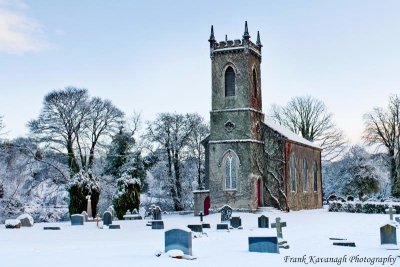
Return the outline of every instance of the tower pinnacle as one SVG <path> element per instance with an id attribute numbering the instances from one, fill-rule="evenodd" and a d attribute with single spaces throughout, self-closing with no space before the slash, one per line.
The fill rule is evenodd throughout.
<path id="1" fill-rule="evenodd" d="M 263 45 L 261 43 L 259 31 L 257 31 L 257 39 L 256 44 L 261 48 Z"/>
<path id="2" fill-rule="evenodd" d="M 248 29 L 247 21 L 245 21 L 245 30 L 243 36 L 243 40 L 244 38 L 247 42 L 250 38 L 250 37 Z"/>
<path id="3" fill-rule="evenodd" d="M 214 34 L 213 24 L 211 27 L 211 32 L 210 37 L 208 41 L 210 42 L 210 48 L 213 47 L 215 42 L 216 42 Z"/>

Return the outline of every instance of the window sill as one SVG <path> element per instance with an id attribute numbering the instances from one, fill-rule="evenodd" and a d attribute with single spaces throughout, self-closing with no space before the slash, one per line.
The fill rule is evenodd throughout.
<path id="1" fill-rule="evenodd" d="M 225 192 L 235 192 L 238 190 L 236 189 L 224 189 Z"/>

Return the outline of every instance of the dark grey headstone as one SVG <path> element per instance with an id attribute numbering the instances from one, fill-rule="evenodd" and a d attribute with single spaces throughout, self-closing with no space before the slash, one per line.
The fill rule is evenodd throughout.
<path id="1" fill-rule="evenodd" d="M 230 221 L 231 226 L 234 228 L 238 228 L 243 225 L 241 223 L 241 218 L 239 217 L 232 217 Z"/>
<path id="2" fill-rule="evenodd" d="M 195 232 L 199 232 L 202 233 L 203 231 L 203 226 L 200 224 L 193 224 L 186 226 L 191 229 L 191 231 Z"/>
<path id="3" fill-rule="evenodd" d="M 84 216 L 80 214 L 75 214 L 71 215 L 71 225 L 73 226 L 80 225 L 84 225 Z"/>
<path id="4" fill-rule="evenodd" d="M 116 225 L 110 224 L 109 227 L 109 229 L 121 229 L 120 225 Z"/>
<path id="5" fill-rule="evenodd" d="M 162 220 L 161 209 L 157 206 L 155 206 L 152 210 L 152 219 L 155 220 Z"/>
<path id="6" fill-rule="evenodd" d="M 278 239 L 276 237 L 270 236 L 272 237 L 249 237 L 248 241 L 249 243 L 249 251 L 252 252 L 273 253 L 279 253 Z"/>
<path id="7" fill-rule="evenodd" d="M 205 228 L 211 228 L 210 224 L 208 223 L 202 223 L 203 230 Z"/>
<path id="8" fill-rule="evenodd" d="M 263 215 L 259 217 L 258 218 L 258 227 L 261 228 L 269 228 L 269 218 Z"/>
<path id="9" fill-rule="evenodd" d="M 111 225 L 112 223 L 112 215 L 110 211 L 105 211 L 103 214 L 103 225 Z"/>
<path id="10" fill-rule="evenodd" d="M 221 222 L 228 221 L 231 219 L 232 213 L 232 208 L 227 205 L 223 206 L 220 210 L 221 214 Z"/>
<path id="11" fill-rule="evenodd" d="M 61 228 L 59 227 L 43 227 L 44 230 L 61 230 Z"/>
<path id="12" fill-rule="evenodd" d="M 19 219 L 21 222 L 21 226 L 24 227 L 32 227 L 34 223 L 33 220 L 32 216 L 31 216 L 28 214 L 24 214 L 20 215 L 17 219 Z"/>
<path id="13" fill-rule="evenodd" d="M 154 220 L 150 223 L 152 223 L 152 229 L 164 229 L 164 224 L 162 220 Z"/>
<path id="14" fill-rule="evenodd" d="M 186 231 L 179 229 L 172 229 L 165 232 L 165 252 L 175 249 L 183 251 L 184 254 L 188 255 L 192 255 L 192 234 L 190 231 Z"/>
<path id="15" fill-rule="evenodd" d="M 345 241 L 341 241 L 343 242 L 334 242 L 333 245 L 338 246 L 343 246 L 352 247 L 356 247 L 355 243 L 353 242 Z"/>
<path id="16" fill-rule="evenodd" d="M 224 223 L 222 224 L 217 224 L 217 230 L 228 230 L 229 228 L 228 224 Z"/>
<path id="17" fill-rule="evenodd" d="M 396 228 L 395 226 L 390 224 L 383 225 L 380 229 L 381 244 L 383 245 L 388 244 L 393 244 L 397 245 Z"/>
<path id="18" fill-rule="evenodd" d="M 400 217 L 395 217 L 395 221 L 399 223 L 400 223 Z"/>

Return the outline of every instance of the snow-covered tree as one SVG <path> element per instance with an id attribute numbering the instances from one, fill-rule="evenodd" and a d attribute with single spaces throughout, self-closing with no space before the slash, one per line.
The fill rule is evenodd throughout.
<path id="1" fill-rule="evenodd" d="M 100 188 L 98 178 L 91 172 L 86 172 L 82 170 L 80 172 L 74 175 L 69 183 L 69 187 L 68 189 L 70 198 L 69 201 L 69 211 L 70 215 L 75 214 L 79 214 L 87 210 L 87 201 L 86 197 L 91 195 L 91 202 L 92 214 L 95 215 L 97 214 L 97 205 L 99 200 L 100 192 Z"/>
<path id="2" fill-rule="evenodd" d="M 123 173 L 121 177 L 117 181 L 117 191 L 113 199 L 113 203 L 114 209 L 119 220 L 123 220 L 123 215 L 125 215 L 127 210 L 139 209 L 140 199 L 140 191 L 141 183 L 138 178 L 133 178 L 129 173 Z"/>

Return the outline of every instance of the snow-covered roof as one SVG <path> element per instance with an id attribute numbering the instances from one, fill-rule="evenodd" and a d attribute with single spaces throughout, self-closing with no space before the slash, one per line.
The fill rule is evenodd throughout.
<path id="1" fill-rule="evenodd" d="M 276 123 L 269 119 L 266 119 L 264 122 L 265 125 L 271 128 L 279 133 L 288 139 L 297 143 L 304 144 L 304 145 L 316 148 L 321 149 L 321 147 L 314 143 L 294 133 L 288 129 L 283 126 Z"/>

